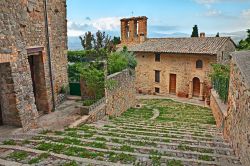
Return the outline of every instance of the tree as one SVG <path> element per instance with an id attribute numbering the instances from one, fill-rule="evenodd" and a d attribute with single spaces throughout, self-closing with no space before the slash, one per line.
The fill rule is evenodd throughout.
<path id="1" fill-rule="evenodd" d="M 245 40 L 241 40 L 237 46 L 238 50 L 250 50 L 250 29 L 247 29 L 247 38 Z"/>
<path id="2" fill-rule="evenodd" d="M 198 26 L 196 25 L 194 25 L 191 37 L 199 37 L 198 28 Z"/>
<path id="3" fill-rule="evenodd" d="M 114 45 L 117 45 L 121 43 L 120 37 L 117 37 L 115 35 L 112 41 Z"/>
<path id="4" fill-rule="evenodd" d="M 218 32 L 215 37 L 220 37 L 219 32 Z"/>
<path id="5" fill-rule="evenodd" d="M 90 31 L 86 32 L 83 38 L 81 36 L 79 37 L 81 41 L 81 43 L 84 49 L 86 50 L 90 50 L 94 47 L 93 46 L 94 37 Z"/>

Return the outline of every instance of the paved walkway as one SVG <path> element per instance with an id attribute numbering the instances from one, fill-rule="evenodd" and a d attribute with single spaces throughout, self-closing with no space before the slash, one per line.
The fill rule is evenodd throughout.
<path id="1" fill-rule="evenodd" d="M 201 101 L 197 98 L 193 98 L 191 99 L 178 97 L 175 95 L 169 95 L 171 94 L 162 96 L 154 95 L 137 95 L 136 98 L 139 99 L 172 99 L 172 100 L 180 102 L 185 103 L 201 106 L 206 107 L 208 107 L 205 103 L 204 101 Z"/>
<path id="2" fill-rule="evenodd" d="M 21 134 L 25 136 L 25 134 L 32 133 L 37 133 L 42 130 L 63 130 L 63 129 L 71 124 L 81 118 L 80 111 L 78 106 L 83 104 L 81 102 L 77 102 L 78 98 L 72 97 L 71 97 L 67 100 L 58 107 L 55 112 L 49 113 L 51 114 L 46 114 L 38 118 L 38 128 L 30 131 L 26 133 L 20 128 L 17 127 L 4 125 L 5 126 L 0 126 L 0 140 L 4 140 L 10 137 Z"/>

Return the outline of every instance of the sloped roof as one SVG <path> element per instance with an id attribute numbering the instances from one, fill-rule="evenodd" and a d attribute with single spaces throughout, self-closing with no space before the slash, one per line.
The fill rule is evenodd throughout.
<path id="1" fill-rule="evenodd" d="M 227 41 L 231 41 L 233 42 L 230 37 L 191 37 L 189 38 L 151 38 L 147 39 L 144 43 L 133 45 L 128 46 L 128 50 L 134 52 L 153 52 L 172 53 L 178 53 L 199 54 L 216 54 Z"/>

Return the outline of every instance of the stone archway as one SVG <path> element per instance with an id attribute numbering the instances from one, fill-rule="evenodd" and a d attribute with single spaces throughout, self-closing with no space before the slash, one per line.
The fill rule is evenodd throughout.
<path id="1" fill-rule="evenodd" d="M 198 77 L 194 77 L 192 83 L 193 81 L 193 96 L 195 97 L 199 97 L 200 95 L 200 88 L 201 90 L 200 83 L 200 79 Z"/>

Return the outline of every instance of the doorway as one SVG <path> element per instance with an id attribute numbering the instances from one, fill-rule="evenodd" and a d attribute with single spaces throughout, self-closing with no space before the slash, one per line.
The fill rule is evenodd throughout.
<path id="1" fill-rule="evenodd" d="M 170 74 L 170 82 L 169 89 L 169 93 L 174 94 L 176 94 L 176 74 Z"/>
<path id="2" fill-rule="evenodd" d="M 41 115 L 44 113 L 48 112 L 48 104 L 46 86 L 45 79 L 44 64 L 43 66 L 42 54 L 40 53 L 36 53 L 38 54 L 30 55 L 28 56 L 28 60 L 30 68 L 31 77 L 33 90 L 35 100 L 35 104 L 37 108 L 39 115 Z"/>
<path id="3" fill-rule="evenodd" d="M 195 97 L 199 97 L 200 93 L 200 82 L 199 78 L 195 77 L 193 79 L 193 96 Z"/>

